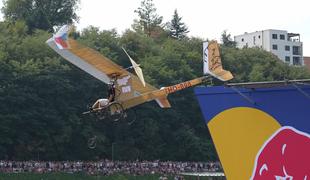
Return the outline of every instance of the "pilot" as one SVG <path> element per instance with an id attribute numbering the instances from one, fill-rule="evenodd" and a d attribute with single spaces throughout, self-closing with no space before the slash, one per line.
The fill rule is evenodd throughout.
<path id="1" fill-rule="evenodd" d="M 113 80 L 111 84 L 110 82 L 108 85 L 108 97 L 109 103 L 111 103 L 115 101 L 115 84 Z"/>
<path id="2" fill-rule="evenodd" d="M 115 101 L 115 84 L 116 83 L 112 82 L 108 84 L 108 98 L 99 99 L 94 103 L 90 109 L 91 110 L 92 110 L 108 106 L 111 103 Z"/>

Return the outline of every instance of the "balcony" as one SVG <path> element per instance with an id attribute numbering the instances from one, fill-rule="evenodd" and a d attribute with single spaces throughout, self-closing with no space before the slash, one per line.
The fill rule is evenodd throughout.
<path id="1" fill-rule="evenodd" d="M 288 41 L 295 42 L 300 42 L 300 34 L 296 33 L 288 33 L 287 35 Z"/>
<path id="2" fill-rule="evenodd" d="M 299 57 L 293 57 L 293 65 L 300 66 L 301 64 L 301 58 Z"/>
<path id="3" fill-rule="evenodd" d="M 299 46 L 293 46 L 293 55 L 302 55 L 301 52 L 301 47 Z"/>

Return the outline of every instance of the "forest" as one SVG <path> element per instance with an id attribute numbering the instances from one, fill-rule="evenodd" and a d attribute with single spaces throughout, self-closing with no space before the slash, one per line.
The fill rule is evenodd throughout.
<path id="1" fill-rule="evenodd" d="M 162 109 L 154 102 L 146 103 L 133 109 L 134 113 L 130 118 L 135 119 L 134 123 L 104 121 L 81 115 L 88 105 L 98 99 L 106 96 L 107 86 L 63 59 L 48 47 L 45 42 L 61 25 L 73 23 L 79 20 L 75 10 L 79 7 L 79 0 L 4 0 L 4 6 L 1 10 L 4 16 L 4 20 L 0 22 L 0 159 L 19 160 L 95 160 L 99 159 L 132 160 L 212 161 L 217 160 L 217 156 L 207 128 L 205 124 L 192 88 L 172 94 L 169 99 L 173 108 L 169 109 Z M 162 17 L 157 13 L 155 4 L 150 0 L 143 0 L 136 10 L 137 17 L 124 33 L 120 34 L 114 29 L 104 30 L 91 26 L 80 31 L 76 30 L 69 35 L 88 47 L 93 48 L 123 67 L 128 67 L 130 62 L 121 47 L 125 48 L 132 57 L 140 64 L 143 69 L 146 82 L 158 88 L 170 85 L 202 76 L 202 42 L 209 39 L 188 36 L 189 28 L 175 9 L 170 22 L 163 22 Z M 235 43 L 227 31 L 219 30 L 222 60 L 224 68 L 232 72 L 235 78 L 230 82 L 269 81 L 276 80 L 310 78 L 310 73 L 304 67 L 287 65 L 281 61 L 274 55 L 259 48 L 249 48 L 237 49 Z M 87 144 L 88 139 L 94 136 L 98 137 L 97 147 L 91 150 Z M 201 85 L 203 86 L 223 85 L 220 81 L 215 80 Z"/>

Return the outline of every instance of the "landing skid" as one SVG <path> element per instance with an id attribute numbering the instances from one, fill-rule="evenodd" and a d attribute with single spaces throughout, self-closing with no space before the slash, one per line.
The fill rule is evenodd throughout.
<path id="1" fill-rule="evenodd" d="M 84 112 L 81 114 L 85 115 L 89 114 L 94 115 L 98 118 L 96 119 L 102 120 L 106 119 L 114 121 L 118 121 L 123 119 L 126 118 L 126 113 L 124 113 L 124 110 L 121 104 L 116 102 L 112 102 L 114 103 L 110 103 L 108 106 L 94 109 L 89 111 Z"/>

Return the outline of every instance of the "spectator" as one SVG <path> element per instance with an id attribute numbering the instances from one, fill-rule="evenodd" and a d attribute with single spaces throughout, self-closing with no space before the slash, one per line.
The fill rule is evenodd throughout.
<path id="1" fill-rule="evenodd" d="M 58 162 L 24 161 L 21 162 L 17 161 L 0 161 L 0 173 L 17 173 L 28 172 L 39 173 L 58 172 L 75 173 L 84 172 L 91 175 L 95 175 L 99 174 L 107 176 L 119 173 L 138 175 L 151 174 L 173 175 L 177 175 L 182 172 L 217 172 L 222 170 L 221 166 L 219 162 L 175 162 L 167 161 L 169 162 L 151 161 L 140 161 L 129 162 L 123 161 L 114 161 L 104 160 L 96 162 L 86 162 L 78 161 L 70 162 L 66 161 Z M 175 176 L 175 179 L 184 179 L 180 176 Z M 160 178 L 164 179 L 165 175 Z"/>

